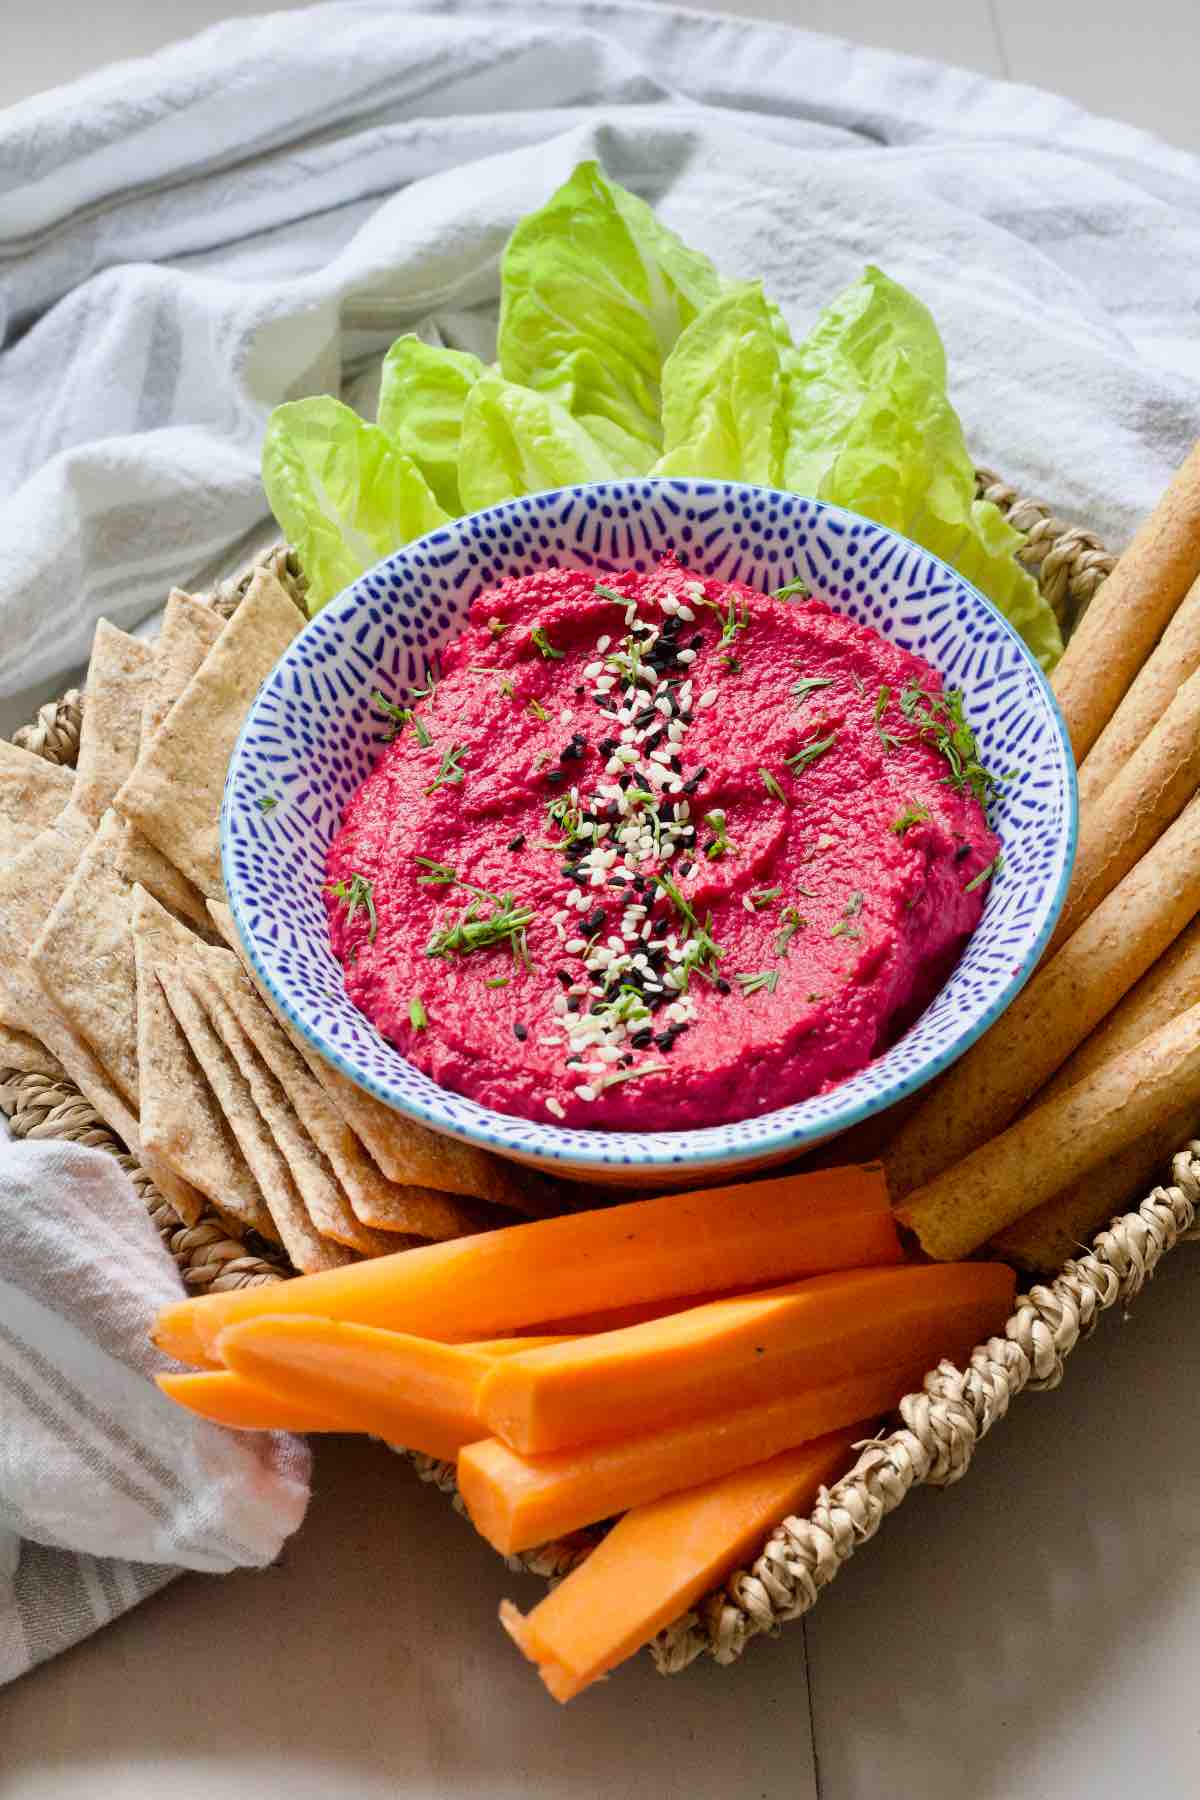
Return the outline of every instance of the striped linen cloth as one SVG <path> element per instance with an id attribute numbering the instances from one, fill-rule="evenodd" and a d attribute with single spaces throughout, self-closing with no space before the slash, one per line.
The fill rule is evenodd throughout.
<path id="1" fill-rule="evenodd" d="M 303 1517 L 308 1497 L 310 1455 L 302 1441 L 280 1434 L 234 1434 L 192 1418 L 159 1394 L 150 1376 L 175 1366 L 150 1346 L 146 1331 L 158 1307 L 182 1294 L 178 1273 L 123 1171 L 107 1153 L 68 1144 L 0 1143 L 0 1683 L 10 1680 L 118 1616 L 186 1568 L 215 1573 L 270 1564 Z"/>
<path id="2" fill-rule="evenodd" d="M 776 25 L 603 0 L 348 0 L 225 23 L 143 61 L 124 64 L 0 113 L 0 697 L 23 693 L 83 661 L 98 612 L 129 628 L 160 603 L 169 585 L 197 581 L 265 520 L 257 452 L 269 407 L 298 393 L 366 387 L 383 348 L 407 328 L 491 355 L 501 248 L 509 229 L 584 157 L 598 157 L 730 276 L 760 277 L 798 331 L 870 261 L 911 287 L 932 306 L 947 342 L 952 391 L 975 456 L 1119 545 L 1152 504 L 1196 433 L 1200 409 L 1200 159 L 1045 92 Z"/>

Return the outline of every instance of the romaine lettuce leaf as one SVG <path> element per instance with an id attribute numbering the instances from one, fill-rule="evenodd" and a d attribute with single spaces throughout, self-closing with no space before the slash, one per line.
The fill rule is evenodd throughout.
<path id="1" fill-rule="evenodd" d="M 687 475 L 781 485 L 785 444 L 784 378 L 775 315 L 757 283 L 734 285 L 710 305 L 682 333 L 664 366 L 662 387 L 663 455 L 652 470 L 657 475 Z"/>
<path id="2" fill-rule="evenodd" d="M 599 415 L 657 451 L 661 444 L 659 386 L 663 363 L 683 328 L 720 293 L 722 282 L 706 257 L 687 248 L 640 199 L 606 178 L 596 162 L 584 162 L 543 208 L 518 223 L 503 254 L 498 350 L 499 368 L 507 379 L 550 394 L 576 416 Z"/>
<path id="3" fill-rule="evenodd" d="M 458 485 L 465 510 L 478 510 L 527 493 L 609 478 L 615 472 L 611 459 L 592 434 L 549 394 L 535 392 L 488 370 L 471 388 L 464 407 L 458 469 Z"/>
<path id="4" fill-rule="evenodd" d="M 414 462 L 379 427 L 363 422 L 351 408 L 328 396 L 316 396 L 278 406 L 270 415 L 262 452 L 262 477 L 267 496 L 280 527 L 296 551 L 309 582 L 308 607 L 313 614 L 364 571 L 393 551 L 449 519 Z"/>
<path id="5" fill-rule="evenodd" d="M 457 467 L 462 418 L 467 395 L 486 367 L 479 358 L 469 352 L 433 346 L 410 334 L 395 341 L 384 359 L 376 423 L 415 462 L 441 505 L 454 517 L 463 511 L 457 483 Z"/>

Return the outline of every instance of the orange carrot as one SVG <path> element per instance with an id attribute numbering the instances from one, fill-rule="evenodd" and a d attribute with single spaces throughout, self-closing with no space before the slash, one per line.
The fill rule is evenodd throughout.
<path id="1" fill-rule="evenodd" d="M 771 1528 L 793 1513 L 809 1511 L 819 1489 L 840 1475 L 851 1462 L 854 1441 L 872 1429 L 867 1422 L 711 1482 L 628 1512 L 583 1562 L 526 1616 L 507 1600 L 500 1607 L 501 1622 L 527 1658 L 537 1664 L 543 1681 L 554 1698 L 566 1702 L 637 1651 L 735 1568 Z"/>
<path id="2" fill-rule="evenodd" d="M 155 1380 L 162 1392 L 185 1409 L 213 1422 L 233 1429 L 254 1430 L 281 1430 L 302 1433 L 340 1431 L 348 1428 L 335 1419 L 300 1400 L 286 1401 L 231 1372 L 223 1371 L 180 1374 L 172 1373 L 156 1375 Z"/>
<path id="3" fill-rule="evenodd" d="M 778 1395 L 757 1403 L 615 1441 L 588 1445 L 533 1458 L 523 1457 L 495 1437 L 463 1446 L 457 1465 L 458 1488 L 474 1526 L 497 1550 L 506 1555 L 557 1539 L 583 1527 L 681 1490 L 707 1483 L 857 1420 L 891 1411 L 905 1393 L 919 1389 L 931 1358 L 902 1369 L 892 1367 L 855 1375 L 795 1394 Z M 974 1346 L 964 1338 L 941 1352 L 956 1361 Z"/>
<path id="4" fill-rule="evenodd" d="M 542 1455 L 571 1445 L 623 1438 L 890 1365 L 935 1359 L 966 1330 L 976 1337 L 1000 1326 L 1011 1307 L 1015 1277 L 1004 1264 L 975 1264 L 848 1271 L 734 1299 L 722 1299 L 680 1314 L 493 1362 L 475 1401 L 488 1430 L 524 1455 Z"/>
<path id="5" fill-rule="evenodd" d="M 392 1443 L 439 1458 L 454 1459 L 462 1446 L 484 1434 L 472 1401 L 483 1377 L 494 1364 L 474 1351 L 408 1335 L 317 1317 L 267 1315 L 230 1326 L 219 1339 L 219 1352 L 231 1370 L 292 1405 L 311 1406 L 338 1418 L 344 1428 L 367 1432 Z"/>
<path id="6" fill-rule="evenodd" d="M 831 1269 L 902 1261 L 881 1169 L 877 1165 L 815 1172 L 733 1187 L 639 1201 L 507 1228 L 368 1260 L 263 1289 L 244 1289 L 177 1302 L 161 1311 L 152 1334 L 161 1349 L 185 1362 L 214 1367 L 214 1344 L 226 1326 L 263 1313 L 303 1312 L 461 1342 L 610 1307 L 750 1286 Z"/>

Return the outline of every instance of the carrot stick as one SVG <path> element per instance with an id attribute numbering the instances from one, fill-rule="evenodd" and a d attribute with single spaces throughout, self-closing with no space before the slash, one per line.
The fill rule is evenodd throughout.
<path id="1" fill-rule="evenodd" d="M 1091 806 L 1114 779 L 1149 734 L 1181 686 L 1200 666 L 1200 578 L 1196 579 L 1116 711 L 1088 753 L 1079 772 L 1079 807 Z"/>
<path id="2" fill-rule="evenodd" d="M 302 1278 L 263 1289 L 245 1289 L 186 1300 L 163 1309 L 151 1334 L 161 1349 L 183 1361 L 213 1366 L 215 1341 L 227 1325 L 262 1313 L 305 1312 L 398 1329 L 429 1337 L 465 1341 L 609 1307 L 743 1287 L 839 1268 L 902 1261 L 878 1165 L 808 1174 L 635 1202 L 539 1221 L 360 1262 L 335 1272 L 339 1279 Z"/>
<path id="3" fill-rule="evenodd" d="M 1069 732 L 1077 761 L 1081 764 L 1109 721 L 1185 594 L 1200 573 L 1200 444 L 1195 446 L 1149 518 L 1143 524 L 1079 622 L 1051 680 Z"/>
<path id="4" fill-rule="evenodd" d="M 584 1562 L 525 1616 L 510 1601 L 501 1603 L 500 1621 L 526 1657 L 537 1664 L 544 1684 L 556 1699 L 566 1702 L 634 1653 L 732 1571 L 759 1544 L 765 1534 L 791 1514 L 808 1512 L 821 1487 L 836 1478 L 851 1462 L 854 1442 L 872 1428 L 866 1424 L 836 1433 L 698 1488 L 664 1498 L 626 1514 Z"/>
<path id="5" fill-rule="evenodd" d="M 1066 1260 L 1084 1253 L 1095 1233 L 1113 1217 L 1139 1204 L 1156 1180 L 1165 1178 L 1171 1155 L 1185 1144 L 1200 1122 L 1200 1109 L 1189 1107 L 1168 1116 L 1162 1124 L 1101 1165 L 1094 1168 L 992 1238 L 990 1252 L 1025 1269 L 1048 1273 L 1060 1269 Z"/>
<path id="6" fill-rule="evenodd" d="M 329 1432 L 347 1429 L 342 1423 L 300 1400 L 286 1401 L 228 1371 L 160 1374 L 155 1377 L 158 1387 L 171 1399 L 187 1410 L 213 1422 L 233 1429 L 290 1431 L 300 1433 Z"/>
<path id="7" fill-rule="evenodd" d="M 1005 1265 L 978 1263 L 952 1269 L 921 1267 L 843 1272 L 740 1298 L 720 1300 L 681 1314 L 493 1362 L 479 1389 L 475 1405 L 488 1430 L 523 1455 L 538 1456 L 576 1444 L 594 1444 L 702 1418 L 881 1367 L 936 1359 L 947 1343 L 1001 1324 L 1010 1308 L 1014 1277 Z"/>
<path id="8" fill-rule="evenodd" d="M 219 1341 L 220 1354 L 233 1372 L 293 1405 L 311 1406 L 338 1419 L 342 1428 L 366 1432 L 435 1457 L 452 1460 L 464 1444 L 484 1435 L 474 1404 L 476 1390 L 494 1362 L 462 1347 L 334 1320 L 293 1315 L 263 1315 L 226 1328 Z"/>
<path id="9" fill-rule="evenodd" d="M 885 1158 L 890 1188 L 901 1199 L 977 1149 L 1010 1121 L 1166 949 L 1200 909 L 1200 800 L 1194 800 L 1049 962 L 1044 965 L 990 1030 L 935 1086 L 923 1104 L 900 1127 Z"/>
<path id="10" fill-rule="evenodd" d="M 893 1410 L 905 1393 L 919 1388 L 929 1363 L 921 1360 L 905 1368 L 892 1367 L 857 1374 L 795 1394 L 773 1396 L 761 1402 L 630 1437 L 526 1459 L 494 1436 L 462 1447 L 456 1468 L 459 1491 L 476 1530 L 504 1555 L 555 1540 L 585 1526 L 678 1491 L 704 1484 L 867 1416 L 874 1417 Z M 956 1361 L 975 1346 L 965 1333 L 956 1344 L 947 1344 L 943 1353 Z"/>
<path id="11" fill-rule="evenodd" d="M 1176 1113 L 1200 1107 L 1200 1008 L 1199 1004 L 1031 1113 L 913 1194 L 897 1211 L 899 1221 L 915 1234 L 926 1254 L 943 1261 L 967 1255 L 1018 1219 L 1171 1118 Z"/>
<path id="12" fill-rule="evenodd" d="M 1046 955 L 1053 955 L 1152 845 L 1196 793 L 1200 783 L 1200 669 L 1182 687 L 1152 729 L 1099 799 L 1081 809 L 1078 845 L 1070 890 Z"/>
<path id="13" fill-rule="evenodd" d="M 1035 1097 L 1036 1106 L 1077 1083 L 1106 1061 L 1130 1048 L 1189 1007 L 1200 1001 L 1200 917 L 1195 919 L 1085 1040 Z"/>

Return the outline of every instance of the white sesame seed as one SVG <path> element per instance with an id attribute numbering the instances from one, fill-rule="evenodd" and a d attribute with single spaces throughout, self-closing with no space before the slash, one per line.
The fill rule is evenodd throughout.
<path id="1" fill-rule="evenodd" d="M 700 709 L 708 709 L 715 703 L 718 697 L 718 690 L 715 688 L 707 688 L 699 697 L 697 704 Z"/>
<path id="2" fill-rule="evenodd" d="M 560 1119 L 565 1119 L 565 1112 L 561 1104 L 553 1095 L 547 1098 L 545 1103 L 548 1110 L 556 1117 Z"/>
<path id="3" fill-rule="evenodd" d="M 597 1096 L 595 1088 L 588 1084 L 584 1084 L 576 1087 L 574 1091 L 575 1097 L 586 1102 L 591 1102 L 595 1100 Z"/>
<path id="4" fill-rule="evenodd" d="M 560 722 L 564 724 L 570 723 L 573 717 L 573 709 L 569 707 L 564 707 L 560 713 Z"/>
<path id="5" fill-rule="evenodd" d="M 593 661 L 585 666 L 583 673 L 586 678 L 592 680 L 603 675 L 604 669 L 603 661 Z"/>
<path id="6" fill-rule="evenodd" d="M 671 752 L 660 748 L 650 752 L 651 760 L 663 766 L 669 767 L 671 760 Z"/>
<path id="7" fill-rule="evenodd" d="M 611 637 L 607 634 L 602 636 L 597 640 L 596 647 L 597 652 L 602 653 L 608 650 L 611 644 Z"/>
<path id="8" fill-rule="evenodd" d="M 610 1064 L 618 1060 L 621 1054 L 620 1048 L 614 1046 L 601 1046 L 597 1052 L 597 1056 L 600 1060 L 602 1065 L 606 1063 Z"/>
<path id="9" fill-rule="evenodd" d="M 598 674 L 595 680 L 595 687 L 601 692 L 606 694 L 615 686 L 616 678 L 613 674 Z"/>
<path id="10" fill-rule="evenodd" d="M 668 740 L 676 745 L 683 740 L 685 733 L 685 727 L 679 720 L 672 720 L 668 727 Z"/>
<path id="11" fill-rule="evenodd" d="M 616 775 L 622 772 L 624 765 L 622 759 L 615 754 L 607 761 L 605 768 L 607 774 Z"/>
<path id="12" fill-rule="evenodd" d="M 695 613 L 690 607 L 681 603 L 678 607 L 678 615 L 686 622 L 692 622 L 695 618 Z"/>
<path id="13" fill-rule="evenodd" d="M 680 604 L 677 598 L 672 593 L 664 593 L 659 600 L 662 612 L 668 616 L 677 612 Z"/>
<path id="14" fill-rule="evenodd" d="M 677 652 L 677 661 L 683 664 L 688 665 L 695 661 L 697 652 L 691 649 L 684 649 Z"/>
<path id="15" fill-rule="evenodd" d="M 587 948 L 586 941 L 582 938 L 577 937 L 566 941 L 565 948 L 569 954 L 580 954 Z"/>
<path id="16" fill-rule="evenodd" d="M 673 712 L 673 706 L 669 697 L 666 694 L 656 697 L 654 703 L 656 710 L 666 718 L 671 719 Z"/>

